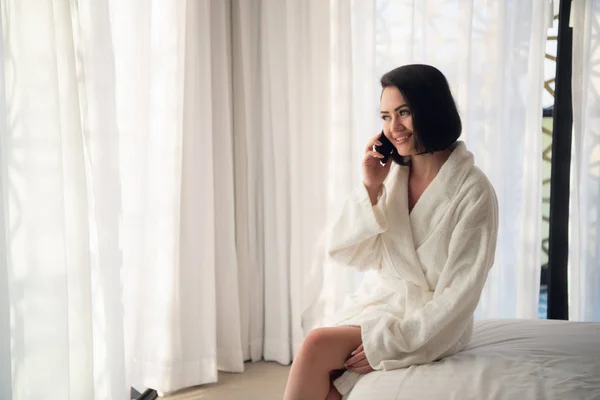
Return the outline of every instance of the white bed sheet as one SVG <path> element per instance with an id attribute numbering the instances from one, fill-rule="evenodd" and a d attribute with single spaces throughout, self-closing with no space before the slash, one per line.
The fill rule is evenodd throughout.
<path id="1" fill-rule="evenodd" d="M 587 323 L 556 321 L 518 320 L 488 320 L 476 322 L 471 342 L 463 352 L 435 363 L 385 372 L 377 371 L 363 376 L 345 400 L 416 400 L 451 399 L 462 400 L 521 399 L 568 400 L 573 399 L 600 400 L 600 323 Z"/>

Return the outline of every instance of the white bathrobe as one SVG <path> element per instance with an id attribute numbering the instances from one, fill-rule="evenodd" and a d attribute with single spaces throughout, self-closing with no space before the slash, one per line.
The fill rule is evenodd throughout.
<path id="1" fill-rule="evenodd" d="M 385 181 L 377 204 L 372 206 L 366 189 L 362 184 L 349 195 L 338 219 L 330 228 L 326 246 L 328 255 L 339 263 L 363 270 L 375 270 L 367 274 L 356 292 L 347 299 L 341 311 L 335 315 L 335 326 L 361 326 L 364 349 L 369 364 L 376 370 L 387 370 L 432 362 L 460 351 L 468 343 L 472 331 L 473 315 L 489 271 L 494 261 L 498 224 L 497 200 L 492 186 L 481 170 L 474 166 L 474 158 L 462 142 L 456 142 L 449 158 L 409 213 L 407 188 L 409 167 L 394 166 Z M 342 394 L 349 392 L 361 375 L 347 371 L 333 383 Z"/>

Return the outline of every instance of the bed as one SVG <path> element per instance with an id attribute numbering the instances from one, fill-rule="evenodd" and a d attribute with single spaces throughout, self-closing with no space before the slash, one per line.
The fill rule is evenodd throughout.
<path id="1" fill-rule="evenodd" d="M 476 322 L 471 342 L 463 352 L 435 363 L 385 372 L 377 371 L 363 376 L 344 400 L 427 400 L 432 399 L 481 400 L 492 399 L 529 400 L 534 399 L 555 400 L 586 399 L 600 400 L 600 323 L 532 320 L 487 320 Z"/>

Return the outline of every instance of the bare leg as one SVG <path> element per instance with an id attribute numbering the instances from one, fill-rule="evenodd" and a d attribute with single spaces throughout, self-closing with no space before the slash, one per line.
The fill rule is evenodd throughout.
<path id="1" fill-rule="evenodd" d="M 333 385 L 331 385 L 330 390 L 325 400 L 341 400 L 342 398 L 342 396 Z"/>
<path id="2" fill-rule="evenodd" d="M 339 396 L 338 391 L 331 392 L 330 372 L 344 368 L 344 363 L 350 353 L 362 343 L 360 327 L 333 327 L 315 329 L 305 338 L 293 362 L 283 400 L 307 400 L 336 399 L 335 395 Z"/>

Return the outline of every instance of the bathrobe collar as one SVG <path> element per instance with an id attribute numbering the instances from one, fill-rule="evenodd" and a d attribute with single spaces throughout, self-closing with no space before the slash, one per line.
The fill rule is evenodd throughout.
<path id="1" fill-rule="evenodd" d="M 408 194 L 409 167 L 403 166 L 395 166 L 386 180 L 389 194 L 385 207 L 390 220 L 401 221 L 393 226 L 389 226 L 385 236 L 385 241 L 388 255 L 392 258 L 394 264 L 402 263 L 403 265 L 388 271 L 381 271 L 390 279 L 401 279 L 412 283 L 424 289 L 428 289 L 429 285 L 417 253 L 418 248 L 435 229 L 448 210 L 451 201 L 460 190 L 465 179 L 473 167 L 474 163 L 473 155 L 466 148 L 465 144 L 459 140 L 451 147 L 453 151 L 434 179 L 426 189 L 412 211 L 409 213 Z"/>

